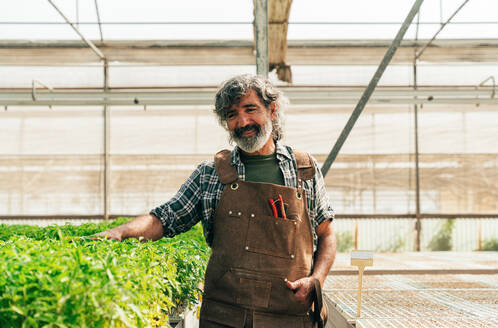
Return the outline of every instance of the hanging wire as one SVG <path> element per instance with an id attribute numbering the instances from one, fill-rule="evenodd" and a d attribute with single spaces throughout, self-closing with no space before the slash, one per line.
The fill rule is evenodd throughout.
<path id="1" fill-rule="evenodd" d="M 418 59 L 423 53 L 428 46 L 432 44 L 432 43 L 436 38 L 437 36 L 443 29 L 451 20 L 469 1 L 470 0 L 465 0 L 458 8 L 448 19 L 445 23 L 442 24 L 440 28 L 434 35 L 430 41 L 426 43 L 422 49 L 416 54 L 416 59 Z"/>
<path id="2" fill-rule="evenodd" d="M 100 34 L 101 42 L 105 41 L 103 40 L 102 23 L 100 17 L 98 5 L 98 0 L 95 0 L 95 5 L 96 13 L 98 21 Z"/>
<path id="3" fill-rule="evenodd" d="M 443 6 L 442 4 L 443 0 L 440 0 L 440 24 L 443 25 Z"/>

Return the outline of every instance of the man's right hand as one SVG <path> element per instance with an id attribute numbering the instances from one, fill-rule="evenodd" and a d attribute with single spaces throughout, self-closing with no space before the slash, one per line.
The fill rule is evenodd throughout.
<path id="1" fill-rule="evenodd" d="M 163 229 L 161 221 L 156 217 L 150 214 L 141 216 L 121 225 L 105 231 L 97 233 L 92 236 L 120 241 L 129 238 L 135 238 L 141 240 L 157 240 L 163 237 Z"/>
<path id="2" fill-rule="evenodd" d="M 92 237 L 94 236 L 97 237 L 102 237 L 106 239 L 110 239 L 118 241 L 122 241 L 122 233 L 118 227 L 112 229 L 94 234 Z"/>

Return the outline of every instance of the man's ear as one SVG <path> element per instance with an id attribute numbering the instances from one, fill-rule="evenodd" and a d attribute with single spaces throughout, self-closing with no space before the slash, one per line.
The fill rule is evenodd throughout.
<path id="1" fill-rule="evenodd" d="M 275 102 L 272 102 L 270 105 L 270 110 L 271 120 L 273 120 L 275 118 L 276 114 L 276 106 Z"/>

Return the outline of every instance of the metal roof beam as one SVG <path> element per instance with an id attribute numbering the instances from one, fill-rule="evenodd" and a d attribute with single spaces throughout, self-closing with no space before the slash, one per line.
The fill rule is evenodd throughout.
<path id="1" fill-rule="evenodd" d="M 361 113 L 376 87 L 386 68 L 390 62 L 401 42 L 407 30 L 413 19 L 418 12 L 423 0 L 416 0 L 398 32 L 390 47 L 387 51 L 378 68 L 354 110 L 329 155 L 321 168 L 323 176 L 325 177 L 331 165 L 334 161 Z"/>
<path id="2" fill-rule="evenodd" d="M 32 100 L 32 89 L 18 90 L 3 89 L 0 93 L 0 106 L 43 106 L 47 105 L 60 106 L 113 105 L 176 105 L 212 105 L 217 88 L 194 88 L 178 89 L 158 89 L 148 90 L 144 89 L 103 91 L 95 89 L 91 90 L 55 90 L 51 92 L 46 90 L 37 90 L 36 101 Z M 494 97 L 496 91 L 493 86 L 482 86 L 478 88 L 473 87 L 435 88 L 422 88 L 415 90 L 408 88 L 378 88 L 369 100 L 370 104 L 471 104 L 498 104 L 498 98 Z M 352 89 L 304 87 L 281 87 L 284 93 L 293 105 L 327 105 L 356 104 L 362 95 L 362 91 L 356 88 Z"/>
<path id="3" fill-rule="evenodd" d="M 73 29 L 88 46 L 99 56 L 101 60 L 106 60 L 105 56 L 90 40 L 86 39 L 83 35 L 78 29 L 62 12 L 52 1 L 53 0 L 47 0 L 56 10 Z"/>

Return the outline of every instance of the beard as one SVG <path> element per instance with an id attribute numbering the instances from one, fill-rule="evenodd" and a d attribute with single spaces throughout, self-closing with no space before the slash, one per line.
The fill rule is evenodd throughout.
<path id="1" fill-rule="evenodd" d="M 252 153 L 257 151 L 265 145 L 269 138 L 272 132 L 273 126 L 269 116 L 265 124 L 261 126 L 258 124 L 253 124 L 240 128 L 236 128 L 232 131 L 230 131 L 230 139 L 236 142 L 237 145 L 244 151 L 248 153 Z M 247 131 L 255 131 L 255 134 L 252 136 L 243 136 L 243 133 Z"/>

